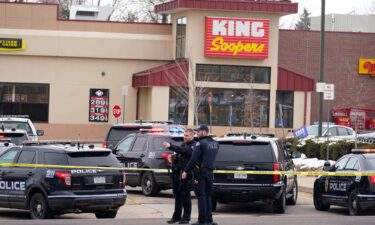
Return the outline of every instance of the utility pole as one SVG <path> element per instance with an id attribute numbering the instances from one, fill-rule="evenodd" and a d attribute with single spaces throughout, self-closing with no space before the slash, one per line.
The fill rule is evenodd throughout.
<path id="1" fill-rule="evenodd" d="M 321 21 L 320 40 L 320 82 L 324 82 L 324 52 L 325 32 L 325 0 L 322 0 L 321 3 Z M 323 92 L 319 93 L 319 119 L 318 136 L 321 137 L 322 135 L 322 130 L 323 110 Z"/>

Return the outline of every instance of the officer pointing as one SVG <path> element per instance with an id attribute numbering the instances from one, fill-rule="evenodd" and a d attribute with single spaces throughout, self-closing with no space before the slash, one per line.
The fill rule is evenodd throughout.
<path id="1" fill-rule="evenodd" d="M 209 130 L 208 126 L 202 123 L 197 129 L 199 141 L 195 144 L 192 156 L 186 166 L 182 175 L 182 179 L 186 179 L 189 172 L 193 171 L 194 177 L 194 191 L 196 196 L 198 200 L 198 221 L 191 225 L 217 225 L 217 223 L 213 221 L 212 214 L 212 189 L 214 164 L 217 153 L 218 153 L 219 145 L 215 140 L 208 136 Z"/>

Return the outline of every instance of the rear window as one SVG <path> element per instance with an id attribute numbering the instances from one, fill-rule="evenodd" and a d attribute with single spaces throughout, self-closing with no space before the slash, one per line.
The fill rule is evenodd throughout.
<path id="1" fill-rule="evenodd" d="M 6 129 L 18 129 L 25 130 L 29 135 L 33 135 L 32 129 L 28 123 L 29 122 L 12 121 L 1 121 L 1 123 L 4 127 Z"/>
<path id="2" fill-rule="evenodd" d="M 262 162 L 273 162 L 274 160 L 272 149 L 270 143 L 257 142 L 243 143 L 223 142 L 219 142 L 220 146 L 216 161 L 221 162 L 249 162 L 253 163 Z"/>
<path id="3" fill-rule="evenodd" d="M 69 165 L 88 166 L 112 167 L 120 167 L 119 161 L 117 159 L 111 152 L 95 151 L 91 152 L 78 152 L 68 153 L 69 159 Z"/>
<path id="4" fill-rule="evenodd" d="M 130 134 L 137 133 L 139 132 L 139 128 L 133 127 L 135 128 L 111 128 L 109 132 L 108 139 L 108 141 L 119 141 L 123 139 L 125 137 Z"/>
<path id="5" fill-rule="evenodd" d="M 45 153 L 44 154 L 44 160 L 45 164 L 54 165 L 68 165 L 68 160 L 66 154 L 62 153 L 47 152 Z"/>
<path id="6" fill-rule="evenodd" d="M 16 145 L 21 145 L 23 142 L 24 141 L 28 140 L 27 136 L 23 133 L 5 133 L 7 134 L 2 134 L 1 133 L 0 138 L 3 138 L 10 139 L 10 142 L 15 144 Z"/>

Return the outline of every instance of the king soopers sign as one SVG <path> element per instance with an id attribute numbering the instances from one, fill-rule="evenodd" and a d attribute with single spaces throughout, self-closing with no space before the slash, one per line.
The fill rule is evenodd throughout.
<path id="1" fill-rule="evenodd" d="M 268 58 L 269 40 L 269 20 L 240 18 L 220 18 L 206 17 L 205 46 L 205 57 L 244 58 L 252 59 L 251 58 L 263 59 Z"/>

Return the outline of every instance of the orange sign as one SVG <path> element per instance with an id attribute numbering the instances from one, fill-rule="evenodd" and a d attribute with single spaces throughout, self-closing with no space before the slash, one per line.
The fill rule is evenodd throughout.
<path id="1" fill-rule="evenodd" d="M 269 20 L 259 19 L 235 18 L 222 18 L 206 17 L 205 46 L 205 57 L 246 58 L 254 58 L 263 59 L 268 58 L 269 40 Z"/>
<path id="2" fill-rule="evenodd" d="M 359 59 L 359 74 L 368 75 L 370 75 L 375 76 L 375 59 Z"/>

